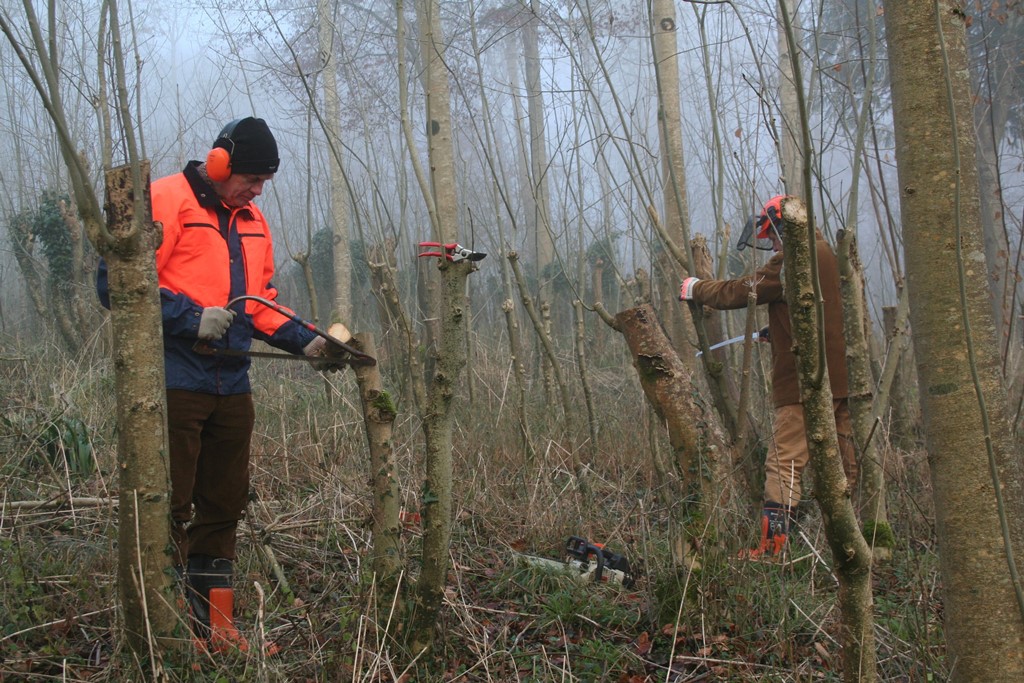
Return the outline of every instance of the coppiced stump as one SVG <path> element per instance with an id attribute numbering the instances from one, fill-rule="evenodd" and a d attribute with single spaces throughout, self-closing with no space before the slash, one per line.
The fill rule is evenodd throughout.
<path id="1" fill-rule="evenodd" d="M 144 163 L 143 172 L 146 216 L 137 216 L 131 168 L 126 166 L 109 171 L 106 178 L 106 212 L 111 244 L 100 246 L 108 267 L 114 359 L 118 433 L 119 530 L 118 535 L 118 588 L 128 642 L 135 653 L 148 657 L 150 640 L 167 647 L 179 621 L 174 593 L 173 547 L 171 543 L 170 488 L 161 315 L 154 253 L 160 237 L 149 212 L 149 167 Z"/>
<path id="2" fill-rule="evenodd" d="M 839 267 L 847 356 L 846 360 L 849 391 L 849 404 L 854 438 L 858 453 L 861 476 L 868 484 L 864 487 L 868 493 L 865 497 L 869 503 L 864 510 L 864 536 L 872 547 L 874 561 L 887 561 L 891 559 L 894 540 L 888 516 L 885 498 L 884 471 L 876 441 L 881 435 L 873 428 L 872 411 L 872 377 L 865 321 L 865 304 L 863 271 L 858 254 L 856 236 L 852 230 L 841 230 L 838 237 L 837 256 Z"/>
<path id="3" fill-rule="evenodd" d="M 699 540 L 709 528 L 715 530 L 723 477 L 718 471 L 723 448 L 721 436 L 716 433 L 710 414 L 702 410 L 702 402 L 695 399 L 699 391 L 692 381 L 693 373 L 682 363 L 664 332 L 653 308 L 648 303 L 617 313 L 611 325 L 624 336 L 644 393 L 658 417 L 667 428 L 672 451 L 670 463 L 655 456 L 654 469 L 665 479 L 667 498 L 664 502 L 670 511 L 670 540 L 673 562 L 678 567 L 697 566 Z"/>
<path id="4" fill-rule="evenodd" d="M 373 498 L 371 515 L 373 540 L 371 562 L 378 585 L 381 603 L 388 601 L 396 589 L 402 566 L 401 557 L 399 510 L 401 502 L 392 437 L 397 410 L 392 398 L 384 389 L 379 366 L 355 365 L 353 369 L 358 384 L 369 451 L 370 478 Z M 367 355 L 376 356 L 376 344 L 372 334 L 363 333 L 353 336 L 354 344 Z"/>
<path id="5" fill-rule="evenodd" d="M 824 321 L 818 319 L 816 301 L 820 296 L 814 283 L 817 273 L 812 271 L 812 248 L 809 242 L 814 240 L 813 228 L 809 229 L 807 211 L 800 199 L 790 198 L 782 202 L 785 251 L 784 271 L 786 300 L 790 311 L 807 437 L 815 494 L 822 515 L 826 537 L 832 554 L 835 575 L 839 583 L 839 606 L 842 622 L 840 641 L 842 646 L 843 680 L 849 683 L 866 683 L 876 680 L 876 659 L 873 630 L 870 549 L 861 534 L 851 500 L 840 454 L 835 422 L 833 398 L 824 361 L 824 354 L 818 351 Z"/>

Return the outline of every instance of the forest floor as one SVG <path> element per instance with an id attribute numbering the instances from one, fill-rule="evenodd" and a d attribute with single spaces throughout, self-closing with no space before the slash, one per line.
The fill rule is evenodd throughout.
<path id="1" fill-rule="evenodd" d="M 364 438 L 350 385 L 325 398 L 324 381 L 312 372 L 281 378 L 261 375 L 251 503 L 240 529 L 235 581 L 238 619 L 253 646 L 249 652 L 206 657 L 190 649 L 165 672 L 168 681 L 609 681 L 618 683 L 704 681 L 841 681 L 837 588 L 816 507 L 808 503 L 784 562 L 740 562 L 737 550 L 754 544 L 756 507 L 736 492 L 721 510 L 716 532 L 701 539 L 699 569 L 672 569 L 665 537 L 666 518 L 645 452 L 650 445 L 650 418 L 641 401 L 613 376 L 602 379 L 614 387 L 587 495 L 582 494 L 571 475 L 571 454 L 552 440 L 531 461 L 520 454 L 514 427 L 501 424 L 490 408 L 498 392 L 482 392 L 459 421 L 455 449 L 456 501 L 449 581 L 431 654 L 411 662 L 398 643 L 421 548 L 416 514 L 419 440 L 414 419 L 399 418 L 395 442 L 403 483 L 403 559 L 407 572 L 398 593 L 379 594 L 369 574 L 369 503 Z M 0 427 L 0 681 L 144 681 L 145 663 L 132 662 L 120 635 L 116 597 L 116 478 L 112 476 L 116 435 L 107 373 L 88 373 L 85 382 L 62 375 L 47 388 L 26 372 L 8 371 Z M 889 513 L 898 538 L 894 561 L 874 569 L 875 629 L 880 681 L 937 681 L 946 679 L 941 620 L 941 599 L 923 453 L 888 450 Z M 568 573 L 549 572 L 521 559 L 526 555 L 563 560 L 566 540 L 573 535 L 604 543 L 629 559 L 636 580 L 632 585 L 581 583 Z M 256 644 L 264 640 L 277 643 L 281 654 L 267 659 Z"/>

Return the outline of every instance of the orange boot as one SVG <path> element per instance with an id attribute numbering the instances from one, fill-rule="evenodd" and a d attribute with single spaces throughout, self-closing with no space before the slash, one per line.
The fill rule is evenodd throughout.
<path id="1" fill-rule="evenodd" d="M 234 626 L 233 617 L 233 593 L 232 584 L 233 564 L 231 560 L 204 555 L 191 555 L 188 559 L 188 570 L 189 602 L 195 645 L 200 651 L 211 650 L 215 652 L 223 652 L 233 647 L 244 652 L 248 649 L 247 643 Z"/>
<path id="2" fill-rule="evenodd" d="M 781 504 L 765 502 L 761 519 L 761 539 L 758 547 L 741 551 L 739 558 L 747 560 L 763 560 L 780 559 L 786 545 L 790 514 L 789 510 Z"/>
<path id="3" fill-rule="evenodd" d="M 244 653 L 249 651 L 249 644 L 246 638 L 239 632 L 234 623 L 233 616 L 233 607 L 234 597 L 232 588 L 210 588 L 210 643 L 214 652 L 224 652 L 234 649 Z M 263 651 L 264 655 L 269 657 L 276 656 L 280 651 L 279 645 L 272 642 L 265 642 Z"/>
<path id="4" fill-rule="evenodd" d="M 209 650 L 215 653 L 224 653 L 232 650 L 244 653 L 249 651 L 249 643 L 236 626 L 234 620 L 234 595 L 232 586 L 233 564 L 231 560 L 202 555 L 189 556 L 188 584 L 189 588 L 189 602 L 195 646 L 201 651 Z M 265 643 L 264 656 L 278 655 L 279 649 L 275 643 Z"/>
<path id="5" fill-rule="evenodd" d="M 233 588 L 220 587 L 209 589 L 209 609 L 210 643 L 214 652 L 224 652 L 234 648 L 241 652 L 248 652 L 248 643 L 235 626 L 233 618 L 233 605 L 234 601 Z"/>

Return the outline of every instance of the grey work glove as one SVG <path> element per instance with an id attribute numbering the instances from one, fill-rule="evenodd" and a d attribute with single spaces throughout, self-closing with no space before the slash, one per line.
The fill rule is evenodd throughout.
<path id="1" fill-rule="evenodd" d="M 223 337 L 229 328 L 236 314 L 235 311 L 222 307 L 207 307 L 203 309 L 200 319 L 198 334 L 199 339 L 210 341 L 217 340 Z"/>
<path id="2" fill-rule="evenodd" d="M 330 360 L 330 356 L 339 354 L 332 354 L 330 346 L 336 346 L 331 344 L 323 337 L 317 336 L 304 347 L 303 354 L 310 359 L 318 359 L 312 361 L 314 368 L 321 372 L 336 372 L 341 369 L 344 365 Z"/>

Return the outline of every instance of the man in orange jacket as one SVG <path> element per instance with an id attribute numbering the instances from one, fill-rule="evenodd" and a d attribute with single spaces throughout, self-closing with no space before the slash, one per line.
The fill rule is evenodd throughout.
<path id="1" fill-rule="evenodd" d="M 704 280 L 694 277 L 687 277 L 681 285 L 680 298 L 717 309 L 736 309 L 746 307 L 748 291 L 754 287 L 758 304 L 768 305 L 768 334 L 772 352 L 772 397 L 774 409 L 773 432 L 765 463 L 766 474 L 759 546 L 743 554 L 753 559 L 779 555 L 785 546 L 794 511 L 801 498 L 801 475 L 809 460 L 809 456 L 789 312 L 783 291 L 782 201 L 790 197 L 779 195 L 770 200 L 741 236 L 738 248 L 758 245 L 755 240 L 770 241 L 774 255 L 754 275 L 732 280 Z M 857 465 L 854 454 L 848 396 L 846 353 L 837 258 L 819 231 L 816 248 L 821 293 L 824 300 L 824 329 L 827 369 L 834 400 L 834 412 L 841 453 L 849 487 L 853 492 L 857 478 Z"/>
<path id="2" fill-rule="evenodd" d="M 237 527 L 248 498 L 250 445 L 255 416 L 248 371 L 251 363 L 246 353 L 254 337 L 293 354 L 323 356 L 326 340 L 283 314 L 252 301 L 228 303 L 245 294 L 275 300 L 273 248 L 269 224 L 253 202 L 280 167 L 276 140 L 263 119 L 248 117 L 229 122 L 219 133 L 204 162 L 190 161 L 182 172 L 153 181 L 151 190 L 153 219 L 163 225 L 163 238 L 155 254 L 162 308 L 170 455 L 172 535 L 177 551 L 176 566 L 186 583 L 195 634 L 200 641 L 216 648 L 243 643 L 232 622 L 232 580 Z M 219 351 L 244 352 L 240 355 L 198 354 L 192 347 L 201 339 Z M 98 285 L 101 301 L 109 306 L 105 266 L 101 264 Z M 222 629 L 211 633 L 211 616 Z M 211 595 L 216 599 L 211 615 Z"/>

